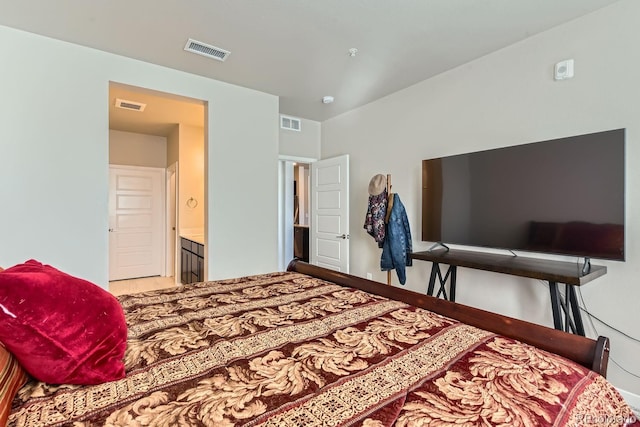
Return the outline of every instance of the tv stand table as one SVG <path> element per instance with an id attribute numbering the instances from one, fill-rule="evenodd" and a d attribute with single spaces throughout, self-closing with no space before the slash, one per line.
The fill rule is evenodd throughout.
<path id="1" fill-rule="evenodd" d="M 607 270 L 605 266 L 591 265 L 587 271 L 583 271 L 583 267 L 577 263 L 538 259 L 525 257 L 452 249 L 411 252 L 410 257 L 415 260 L 429 261 L 433 263 L 431 271 L 427 293 L 433 297 L 437 277 L 440 286 L 436 298 L 442 295 L 444 299 L 455 301 L 457 266 L 548 281 L 549 285 L 554 325 L 555 329 L 580 335 L 585 335 L 581 314 L 576 295 L 575 286 L 580 286 L 605 274 Z M 450 267 L 443 278 L 439 264 L 445 264 Z M 446 293 L 445 282 L 450 278 L 449 295 Z M 560 291 L 559 283 L 564 285 L 564 299 Z"/>

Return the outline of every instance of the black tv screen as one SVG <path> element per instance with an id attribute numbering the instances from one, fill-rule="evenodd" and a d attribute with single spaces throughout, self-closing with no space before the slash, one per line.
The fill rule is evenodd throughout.
<path id="1" fill-rule="evenodd" d="M 625 254 L 624 228 L 625 222 L 625 128 L 608 131 L 425 160 L 423 161 L 422 210 L 422 241 L 441 243 L 529 251 L 616 260 L 624 260 Z"/>

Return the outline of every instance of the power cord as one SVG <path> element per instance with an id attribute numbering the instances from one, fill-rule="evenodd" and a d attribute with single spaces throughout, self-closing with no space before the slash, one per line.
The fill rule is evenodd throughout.
<path id="1" fill-rule="evenodd" d="M 591 327 L 596 334 L 599 335 L 598 331 L 593 322 L 593 318 L 612 330 L 617 332 L 623 336 L 635 342 L 640 343 L 640 340 L 614 327 L 603 321 L 593 314 L 586 309 L 586 304 L 582 295 L 580 287 L 576 287 L 581 303 L 581 307 L 579 304 L 579 309 L 583 312 L 587 314 Z M 622 366 L 614 359 L 610 355 L 609 359 L 611 362 L 623 371 L 632 376 L 636 378 L 640 379 L 640 375 L 630 371 Z M 549 285 L 545 281 L 539 280 L 543 285 L 549 289 Z"/>
<path id="2" fill-rule="evenodd" d="M 587 314 L 588 319 L 591 326 L 597 335 L 599 335 L 598 331 L 593 322 L 593 318 L 611 329 L 632 340 L 636 342 L 640 343 L 640 340 L 631 336 L 620 330 L 611 326 L 594 315 L 587 310 L 585 302 L 579 287 L 577 287 L 581 303 L 580 310 Z M 619 368 L 628 374 L 636 378 L 640 379 L 640 375 L 630 371 L 624 367 L 614 359 L 610 355 L 609 360 Z"/>
<path id="3" fill-rule="evenodd" d="M 640 343 L 640 339 L 638 339 L 610 325 L 606 322 L 602 320 L 587 310 L 586 308 L 580 307 L 580 310 L 587 314 L 591 320 L 592 318 L 604 325 L 610 329 L 615 331 L 620 334 L 633 341 Z M 580 292 L 578 292 L 580 296 L 583 305 L 584 305 L 584 301 Z"/>

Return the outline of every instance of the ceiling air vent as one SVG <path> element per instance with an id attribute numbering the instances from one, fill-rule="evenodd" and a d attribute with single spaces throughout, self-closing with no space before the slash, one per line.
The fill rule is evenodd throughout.
<path id="1" fill-rule="evenodd" d="M 230 52 L 226 50 L 210 45 L 191 39 L 189 39 L 184 49 L 185 50 L 197 54 L 221 61 L 225 61 L 230 54 Z"/>
<path id="2" fill-rule="evenodd" d="M 280 127 L 283 129 L 291 130 L 296 131 L 301 131 L 301 120 L 298 118 L 287 116 L 281 115 L 280 118 Z"/>
<path id="3" fill-rule="evenodd" d="M 141 112 L 145 109 L 147 104 L 142 103 L 134 101 L 126 100 L 118 98 L 117 97 L 115 104 L 116 107 L 124 109 L 136 111 Z"/>

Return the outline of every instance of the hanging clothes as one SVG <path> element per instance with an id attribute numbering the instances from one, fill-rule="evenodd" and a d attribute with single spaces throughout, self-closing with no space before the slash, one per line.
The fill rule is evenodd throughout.
<path id="1" fill-rule="evenodd" d="M 386 225 L 385 220 L 387 213 L 388 194 L 386 188 L 386 176 L 378 174 L 371 179 L 368 190 L 369 196 L 368 207 L 364 224 L 364 228 L 374 239 L 378 243 L 378 247 L 382 249 L 386 231 Z"/>
<path id="2" fill-rule="evenodd" d="M 406 282 L 406 267 L 412 265 L 412 259 L 409 255 L 412 251 L 412 241 L 409 222 L 406 213 L 405 208 L 397 194 L 391 194 L 388 201 L 389 207 L 388 222 L 386 225 L 386 235 L 382 246 L 381 267 L 381 271 L 387 271 L 395 269 L 399 280 L 403 286 Z"/>

